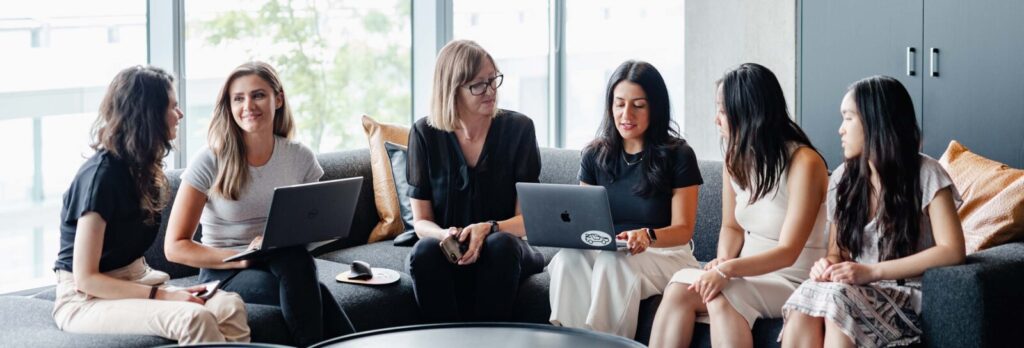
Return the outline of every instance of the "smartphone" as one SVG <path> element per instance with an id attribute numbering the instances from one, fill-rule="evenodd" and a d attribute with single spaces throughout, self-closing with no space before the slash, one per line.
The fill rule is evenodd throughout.
<path id="1" fill-rule="evenodd" d="M 205 301 L 210 299 L 216 292 L 219 289 L 221 282 L 219 279 L 214 281 L 202 284 L 205 288 L 205 289 L 193 295 Z"/>
<path id="2" fill-rule="evenodd" d="M 451 263 L 457 264 L 462 257 L 468 246 L 458 241 L 458 238 L 453 235 L 449 235 L 440 242 L 440 246 L 446 257 Z"/>

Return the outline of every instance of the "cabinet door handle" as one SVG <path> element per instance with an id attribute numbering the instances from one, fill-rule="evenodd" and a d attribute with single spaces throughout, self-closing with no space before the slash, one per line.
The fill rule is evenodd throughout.
<path id="1" fill-rule="evenodd" d="M 915 61 L 915 57 L 916 49 L 913 47 L 907 47 L 906 56 L 906 67 L 907 71 L 906 72 L 907 76 L 916 76 Z"/>
<path id="2" fill-rule="evenodd" d="M 939 77 L 939 49 L 934 47 L 930 49 L 931 54 L 930 55 L 930 75 L 933 77 Z"/>

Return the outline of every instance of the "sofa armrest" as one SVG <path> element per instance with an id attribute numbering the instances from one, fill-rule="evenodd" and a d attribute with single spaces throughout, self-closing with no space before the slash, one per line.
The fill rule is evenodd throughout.
<path id="1" fill-rule="evenodd" d="M 923 279 L 922 323 L 925 343 L 930 347 L 980 347 L 1007 346 L 1024 342 L 1024 331 L 1017 326 L 1024 320 L 1024 241 L 1000 246 L 970 255 L 966 264 L 932 269 L 925 272 Z"/>

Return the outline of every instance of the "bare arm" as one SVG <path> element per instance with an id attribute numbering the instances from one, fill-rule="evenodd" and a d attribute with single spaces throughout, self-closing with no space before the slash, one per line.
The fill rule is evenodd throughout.
<path id="1" fill-rule="evenodd" d="M 225 262 L 221 261 L 240 252 L 239 251 L 210 247 L 194 241 L 193 236 L 198 225 L 202 210 L 207 201 L 207 196 L 183 180 L 179 188 L 169 218 L 165 239 L 164 250 L 166 256 L 169 261 L 199 268 L 218 269 L 244 268 L 249 264 L 245 261 Z"/>
<path id="2" fill-rule="evenodd" d="M 698 194 L 700 185 L 693 185 L 674 189 L 671 201 L 671 208 L 672 212 L 671 225 L 662 228 L 654 229 L 658 239 L 652 246 L 661 248 L 677 246 L 686 244 L 690 242 L 693 236 L 698 205 Z"/>
<path id="3" fill-rule="evenodd" d="M 449 233 L 447 229 L 441 227 L 435 223 L 433 211 L 430 200 L 423 200 L 410 198 L 412 213 L 413 211 L 413 224 L 415 232 L 420 239 L 429 238 L 444 239 Z"/>
<path id="4" fill-rule="evenodd" d="M 826 259 L 831 263 L 835 263 L 842 262 L 844 258 L 838 246 L 837 235 L 837 229 L 835 224 L 830 223 L 829 226 L 828 251 L 827 252 Z"/>
<path id="5" fill-rule="evenodd" d="M 957 214 L 950 189 L 946 188 L 938 192 L 928 208 L 935 246 L 912 255 L 897 259 L 878 263 L 874 265 L 874 280 L 891 280 L 911 278 L 922 275 L 929 268 L 953 265 L 963 263 L 965 259 L 965 243 L 961 223 Z"/>
<path id="6" fill-rule="evenodd" d="M 792 265 L 800 255 L 811 233 L 821 206 L 826 199 L 828 183 L 827 169 L 817 153 L 808 148 L 800 148 L 794 154 L 790 164 L 787 181 L 789 200 L 778 246 L 758 254 L 736 259 L 718 266 L 723 272 L 733 277 L 752 276 L 766 274 Z"/>
<path id="7" fill-rule="evenodd" d="M 732 259 L 738 257 L 743 245 L 744 239 L 744 230 L 738 223 L 735 218 L 735 203 L 736 195 L 731 183 L 731 178 L 727 168 L 723 165 L 722 178 L 722 220 L 718 244 L 717 259 L 721 261 Z"/>
<path id="8" fill-rule="evenodd" d="M 77 290 L 98 298 L 111 299 L 125 299 L 129 298 L 144 299 L 148 298 L 152 287 L 147 285 L 123 280 L 107 276 L 99 271 L 99 267 L 104 240 L 104 232 L 106 228 L 106 222 L 98 213 L 88 212 L 79 218 L 75 236 L 73 258 L 72 272 Z M 202 300 L 182 291 L 169 292 L 163 289 L 157 289 L 156 299 L 169 300 L 181 300 L 194 302 L 202 304 Z"/>

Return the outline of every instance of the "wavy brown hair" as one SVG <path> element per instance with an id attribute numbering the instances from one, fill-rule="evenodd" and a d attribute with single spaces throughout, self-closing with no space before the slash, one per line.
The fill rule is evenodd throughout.
<path id="1" fill-rule="evenodd" d="M 162 69 L 150 66 L 135 66 L 123 70 L 115 76 L 100 104 L 99 114 L 92 128 L 93 143 L 89 145 L 96 151 L 105 150 L 126 164 L 139 195 L 140 208 L 144 216 L 144 223 L 151 225 L 157 223 L 157 218 L 167 202 L 167 181 L 163 171 L 163 159 L 169 152 L 172 147 L 167 119 L 170 97 L 173 92 L 174 78 Z"/>
<path id="2" fill-rule="evenodd" d="M 244 63 L 233 70 L 222 87 L 218 95 L 208 133 L 208 143 L 217 160 L 218 166 L 217 173 L 212 188 L 213 192 L 227 199 L 236 200 L 250 179 L 247 158 L 247 151 L 243 139 L 243 131 L 234 120 L 231 105 L 230 87 L 235 80 L 244 76 L 257 75 L 271 87 L 276 98 L 281 99 L 282 105 L 274 111 L 273 134 L 290 139 L 293 134 L 294 123 L 291 110 L 285 98 L 284 89 L 275 69 L 265 62 L 254 61 Z"/>

